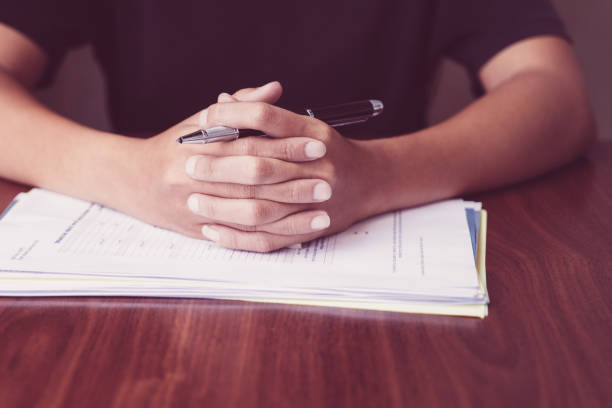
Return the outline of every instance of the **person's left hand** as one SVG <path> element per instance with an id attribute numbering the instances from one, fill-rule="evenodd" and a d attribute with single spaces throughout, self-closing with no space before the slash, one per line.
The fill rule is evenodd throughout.
<path id="1" fill-rule="evenodd" d="M 253 138 L 251 155 L 256 155 L 258 143 L 281 143 L 284 137 L 304 137 L 319 140 L 326 145 L 326 155 L 318 160 L 303 162 L 289 162 L 278 160 L 267 160 L 265 165 L 250 169 L 254 174 L 245 175 L 242 180 L 251 180 L 250 185 L 267 184 L 268 179 L 280 184 L 290 180 L 325 180 L 332 188 L 332 197 L 323 203 L 294 204 L 295 210 L 287 210 L 285 203 L 283 211 L 288 215 L 279 218 L 270 215 L 278 208 L 278 202 L 258 199 L 257 212 L 238 218 L 249 221 L 231 227 L 233 197 L 214 197 L 215 205 L 211 205 L 209 196 L 195 193 L 191 199 L 193 208 L 198 215 L 220 222 L 203 225 L 202 232 L 205 238 L 215 241 L 224 247 L 261 252 L 267 252 L 344 230 L 357 221 L 374 214 L 374 210 L 370 206 L 371 188 L 375 182 L 375 158 L 372 152 L 365 147 L 365 143 L 345 138 L 330 126 L 316 119 L 291 112 L 261 101 L 249 102 L 249 94 L 254 91 L 246 88 L 233 95 L 221 94 L 218 103 L 208 108 L 207 123 L 214 125 L 261 130 L 274 138 Z M 191 165 L 187 167 L 192 178 L 208 182 L 232 183 L 236 180 L 225 180 L 221 167 L 217 172 L 207 156 L 194 156 L 190 159 Z M 311 192 L 293 191 L 286 194 L 310 194 Z M 222 145 L 218 144 L 216 155 L 221 155 Z M 297 201 L 287 197 L 283 202 L 288 203 Z M 264 219 L 278 219 L 270 223 L 263 223 Z M 321 214 L 313 219 L 313 210 Z"/>

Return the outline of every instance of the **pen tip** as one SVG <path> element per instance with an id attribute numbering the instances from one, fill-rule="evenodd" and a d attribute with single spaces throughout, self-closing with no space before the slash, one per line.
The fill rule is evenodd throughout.
<path id="1" fill-rule="evenodd" d="M 182 137 L 180 139 L 179 137 L 176 141 L 180 144 L 184 143 L 183 142 Z"/>

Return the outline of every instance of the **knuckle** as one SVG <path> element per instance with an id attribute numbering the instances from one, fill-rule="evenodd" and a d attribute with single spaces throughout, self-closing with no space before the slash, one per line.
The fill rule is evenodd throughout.
<path id="1" fill-rule="evenodd" d="M 240 228 L 241 229 L 246 232 L 256 232 L 257 230 L 257 226 L 253 225 L 241 225 Z"/>
<path id="2" fill-rule="evenodd" d="M 178 231 L 183 234 L 194 238 L 201 239 L 203 238 L 201 231 L 201 224 L 195 223 L 191 223 L 189 224 L 183 224 L 179 226 Z"/>
<path id="3" fill-rule="evenodd" d="M 320 164 L 320 172 L 322 176 L 321 178 L 328 182 L 333 189 L 336 185 L 338 178 L 337 169 L 335 165 L 330 161 L 326 160 Z"/>
<path id="4" fill-rule="evenodd" d="M 247 184 L 246 185 L 240 184 L 236 184 L 232 186 L 233 192 L 232 196 L 242 199 L 253 199 L 257 198 L 256 186 Z"/>
<path id="5" fill-rule="evenodd" d="M 270 121 L 272 116 L 272 111 L 271 107 L 267 104 L 260 102 L 254 104 L 251 119 L 253 124 L 257 127 L 264 125 Z"/>
<path id="6" fill-rule="evenodd" d="M 223 246 L 234 249 L 240 249 L 238 237 L 236 233 L 234 232 L 228 232 L 224 237 L 223 242 Z"/>
<path id="7" fill-rule="evenodd" d="M 292 217 L 288 219 L 287 219 L 286 223 L 283 229 L 283 232 L 287 235 L 297 235 L 303 233 L 303 231 L 301 231 L 299 222 L 297 221 L 296 217 Z"/>
<path id="8" fill-rule="evenodd" d="M 309 117 L 305 117 L 304 120 L 299 121 L 296 125 L 296 134 L 297 134 L 311 138 L 318 139 L 314 131 L 314 127 L 316 123 L 316 119 Z"/>
<path id="9" fill-rule="evenodd" d="M 245 185 L 244 187 L 245 193 L 245 197 L 248 199 L 254 199 L 258 198 L 258 192 L 257 194 L 258 189 L 257 186 L 253 185 Z"/>
<path id="10" fill-rule="evenodd" d="M 269 239 L 262 235 L 258 234 L 254 234 L 253 241 L 253 247 L 252 249 L 257 252 L 261 252 L 265 253 L 270 252 L 276 249 Z"/>
<path id="11" fill-rule="evenodd" d="M 246 225 L 251 225 L 253 226 L 262 224 L 266 219 L 268 214 L 268 210 L 266 205 L 260 202 L 256 201 L 251 201 L 247 206 L 245 210 Z"/>
<path id="12" fill-rule="evenodd" d="M 212 219 L 216 219 L 217 214 L 217 210 L 215 205 L 212 201 L 201 198 L 199 198 L 199 204 L 198 206 L 199 210 L 199 214 L 208 218 Z"/>
<path id="13" fill-rule="evenodd" d="M 250 164 L 250 180 L 255 184 L 260 184 L 265 182 L 271 178 L 273 171 L 272 167 L 268 161 L 258 158 L 254 158 Z"/>
<path id="14" fill-rule="evenodd" d="M 196 166 L 195 175 L 198 179 L 203 180 L 212 179 L 214 175 L 215 169 L 215 160 L 210 157 L 203 156 L 198 159 Z"/>
<path id="15" fill-rule="evenodd" d="M 328 141 L 332 138 L 335 130 L 328 125 L 322 122 L 318 125 L 317 133 L 320 135 L 320 140 L 327 144 Z"/>
<path id="16" fill-rule="evenodd" d="M 240 224 L 229 222 L 230 223 L 225 223 L 225 225 L 233 229 L 243 232 L 254 232 L 258 231 L 258 226 Z"/>
<path id="17" fill-rule="evenodd" d="M 172 191 L 179 185 L 178 181 L 173 171 L 168 167 L 167 167 L 162 171 L 161 175 L 161 179 L 163 188 L 167 190 Z"/>
<path id="18" fill-rule="evenodd" d="M 219 106 L 218 102 L 217 104 L 213 104 L 209 106 L 207 110 L 207 114 L 206 118 L 208 123 L 216 123 L 218 122 L 219 112 L 218 113 L 220 104 Z"/>
<path id="19" fill-rule="evenodd" d="M 289 200 L 289 202 L 293 203 L 297 203 L 302 202 L 305 196 L 302 186 L 298 183 L 292 183 L 288 186 L 286 195 Z"/>
<path id="20" fill-rule="evenodd" d="M 280 139 L 282 140 L 278 140 L 278 146 L 280 157 L 289 160 L 294 160 L 300 158 L 297 153 L 297 149 L 295 149 L 293 144 L 289 140 L 285 139 Z"/>
<path id="21" fill-rule="evenodd" d="M 329 131 L 331 129 L 329 125 L 317 119 L 313 118 L 306 118 L 306 120 L 302 122 L 301 134 L 306 135 L 309 137 L 325 142 Z"/>
<path id="22" fill-rule="evenodd" d="M 257 156 L 258 152 L 257 144 L 257 140 L 255 138 L 251 137 L 247 137 L 241 140 L 242 144 L 240 150 L 240 154 L 247 156 Z"/>

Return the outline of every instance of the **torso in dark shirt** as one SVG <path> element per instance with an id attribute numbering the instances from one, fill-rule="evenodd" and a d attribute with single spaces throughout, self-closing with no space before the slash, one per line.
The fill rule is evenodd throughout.
<path id="1" fill-rule="evenodd" d="M 307 2 L 284 0 L 262 1 L 226 0 L 222 1 L 111 0 L 97 4 L 72 0 L 61 0 L 54 7 L 43 0 L 24 0 L 33 7 L 43 8 L 38 17 L 16 12 L 12 6 L 0 11 L 8 16 L 6 21 L 38 42 L 51 57 L 51 72 L 68 47 L 91 41 L 107 78 L 111 116 L 117 130 L 128 132 L 155 132 L 166 128 L 214 102 L 218 94 L 277 80 L 283 84 L 284 93 L 279 105 L 295 110 L 302 108 L 372 98 L 385 101 L 385 114 L 354 131 L 353 137 L 380 137 L 412 132 L 424 127 L 429 90 L 441 57 L 448 56 L 464 64 L 474 78 L 484 62 L 504 47 L 525 37 L 541 34 L 563 34 L 562 27 L 546 0 L 523 0 L 491 2 L 487 0 L 343 0 L 314 0 Z"/>

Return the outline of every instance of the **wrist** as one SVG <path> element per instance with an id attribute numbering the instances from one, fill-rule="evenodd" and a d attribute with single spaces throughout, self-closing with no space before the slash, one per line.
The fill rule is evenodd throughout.
<path id="1" fill-rule="evenodd" d="M 389 138 L 360 141 L 360 148 L 366 152 L 367 166 L 363 169 L 367 172 L 361 175 L 366 181 L 366 187 L 363 194 L 369 216 L 418 205 L 457 195 L 461 192 L 461 186 L 456 182 L 460 177 L 460 171 L 452 164 L 454 155 L 452 144 L 432 127 L 421 132 Z"/>
<path id="2" fill-rule="evenodd" d="M 105 134 L 100 140 L 91 159 L 90 168 L 95 174 L 90 175 L 91 181 L 90 193 L 93 201 L 128 213 L 134 204 L 134 195 L 137 186 L 142 185 L 140 167 L 142 163 L 142 155 L 145 139 L 133 138 L 115 134 Z"/>
<path id="3" fill-rule="evenodd" d="M 358 189 L 357 194 L 359 201 L 359 218 L 364 219 L 390 210 L 389 205 L 389 179 L 393 176 L 390 172 L 388 158 L 385 151 L 384 146 L 379 140 L 351 140 L 358 152 L 353 161 L 352 177 Z"/>

